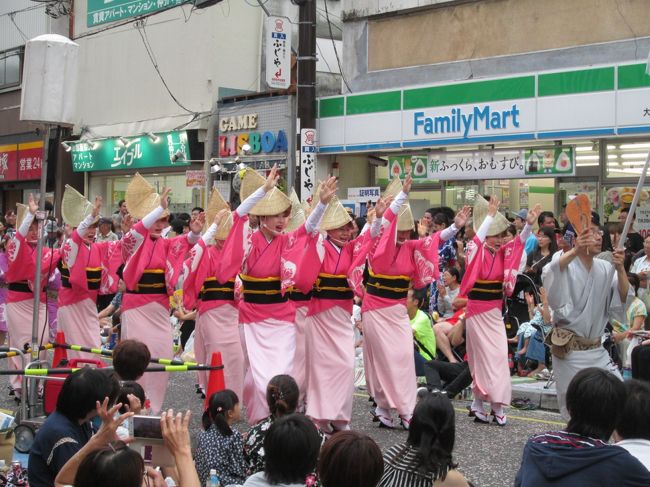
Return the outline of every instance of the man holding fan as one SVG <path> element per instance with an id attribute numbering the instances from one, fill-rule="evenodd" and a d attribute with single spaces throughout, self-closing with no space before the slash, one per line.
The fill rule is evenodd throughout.
<path id="1" fill-rule="evenodd" d="M 601 251 L 603 232 L 598 225 L 598 220 L 592 216 L 587 195 L 581 195 L 568 203 L 567 213 L 578 234 L 574 248 L 568 251 L 556 253 L 549 264 L 544 268 L 542 278 L 544 287 L 547 291 L 549 305 L 553 313 L 554 326 L 551 337 L 554 370 L 556 375 L 558 401 L 562 415 L 567 416 L 566 401 L 566 392 L 571 379 L 582 369 L 595 366 L 608 370 L 620 377 L 618 370 L 600 341 L 606 325 L 611 318 L 622 321 L 633 296 L 624 267 L 624 250 L 620 248 L 614 250 L 612 263 L 595 258 Z"/>

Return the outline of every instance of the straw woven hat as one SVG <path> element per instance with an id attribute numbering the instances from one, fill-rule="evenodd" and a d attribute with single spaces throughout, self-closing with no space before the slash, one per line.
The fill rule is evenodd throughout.
<path id="1" fill-rule="evenodd" d="M 129 213 L 136 219 L 141 219 L 160 205 L 160 196 L 155 191 L 154 187 L 150 184 L 137 172 L 129 184 L 126 192 L 125 199 Z M 170 212 L 167 208 L 161 217 L 169 216 Z"/>
<path id="2" fill-rule="evenodd" d="M 249 213 L 257 216 L 268 216 L 281 214 L 287 210 L 291 205 L 290 199 L 281 191 L 276 186 L 266 193 L 262 200 L 257 203 Z M 248 168 L 244 173 L 240 190 L 240 200 L 243 201 L 254 192 L 265 184 L 265 178 L 256 171 Z"/>
<path id="3" fill-rule="evenodd" d="M 405 231 L 414 229 L 415 223 L 411 208 L 409 203 L 406 203 L 401 206 L 398 217 L 397 224 L 397 231 Z"/>
<path id="4" fill-rule="evenodd" d="M 481 195 L 476 195 L 476 201 L 472 212 L 473 220 L 474 230 L 477 231 L 487 216 L 488 212 L 489 204 Z M 497 212 L 493 219 L 487 234 L 487 236 L 491 236 L 498 235 L 506 231 L 510 223 L 501 213 Z"/>
<path id="5" fill-rule="evenodd" d="M 211 225 L 217 213 L 223 209 L 229 209 L 229 206 L 221 194 L 217 189 L 213 189 L 211 195 L 206 212 L 206 226 Z M 215 240 L 225 240 L 233 224 L 232 213 L 230 213 L 220 224 L 215 235 Z"/>
<path id="6" fill-rule="evenodd" d="M 349 213 L 336 196 L 333 196 L 326 208 L 320 224 L 320 231 L 326 231 L 336 229 L 346 225 L 353 220 L 352 219 Z"/>
<path id="7" fill-rule="evenodd" d="M 402 182 L 399 178 L 395 178 L 388 184 L 384 192 L 383 197 L 392 196 L 396 197 L 402 190 Z"/>
<path id="8" fill-rule="evenodd" d="M 63 221 L 73 227 L 77 227 L 87 216 L 91 214 L 93 210 L 93 206 L 86 197 L 69 185 L 65 185 L 65 191 L 62 199 L 61 210 Z"/>
<path id="9" fill-rule="evenodd" d="M 16 203 L 17 207 L 16 218 L 16 223 L 15 227 L 16 229 L 20 228 L 21 225 L 24 219 L 29 212 L 29 208 L 28 206 L 21 203 Z"/>
<path id="10" fill-rule="evenodd" d="M 242 182 L 240 188 L 240 200 L 243 201 L 247 198 L 258 189 L 265 184 L 265 178 L 260 174 L 256 171 L 250 168 L 248 168 L 243 171 L 243 175 L 241 175 Z"/>
<path id="11" fill-rule="evenodd" d="M 305 211 L 299 200 L 294 188 L 292 188 L 290 193 L 289 198 L 291 202 L 291 214 L 290 219 L 287 225 L 286 230 L 288 232 L 292 231 L 298 228 L 305 223 L 306 219 Z"/>

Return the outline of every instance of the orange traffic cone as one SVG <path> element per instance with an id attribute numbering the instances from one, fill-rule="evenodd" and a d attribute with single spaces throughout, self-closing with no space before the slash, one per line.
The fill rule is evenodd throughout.
<path id="1" fill-rule="evenodd" d="M 213 370 L 209 371 L 208 383 L 205 401 L 205 409 L 207 409 L 211 395 L 225 389 L 224 370 L 223 369 Z M 211 366 L 223 366 L 221 352 L 213 352 L 211 360 Z"/>
<path id="2" fill-rule="evenodd" d="M 59 367 L 61 360 L 68 360 L 67 354 L 67 350 L 64 348 L 55 346 L 54 350 L 54 354 L 52 363 L 54 368 Z M 60 344 L 64 345 L 66 342 L 64 332 L 58 331 L 56 335 L 55 344 Z"/>

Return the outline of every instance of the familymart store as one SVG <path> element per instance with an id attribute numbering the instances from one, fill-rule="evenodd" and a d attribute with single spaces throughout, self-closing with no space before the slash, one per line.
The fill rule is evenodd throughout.
<path id="1" fill-rule="evenodd" d="M 458 208 L 473 201 L 475 194 L 494 194 L 502 201 L 503 209 L 512 213 L 539 203 L 557 213 L 574 193 L 586 193 L 592 201 L 592 205 L 609 218 L 616 219 L 620 208 L 630 200 L 650 146 L 650 80 L 644 63 L 611 66 L 586 67 L 569 71 L 534 72 L 517 76 L 413 87 L 319 99 L 319 165 L 330 165 L 319 170 L 338 171 L 344 191 L 346 186 L 384 186 L 392 176 L 403 176 L 409 170 L 415 179 L 412 200 L 420 215 L 427 207 L 442 205 Z M 641 209 L 650 205 L 646 191 L 641 196 Z"/>

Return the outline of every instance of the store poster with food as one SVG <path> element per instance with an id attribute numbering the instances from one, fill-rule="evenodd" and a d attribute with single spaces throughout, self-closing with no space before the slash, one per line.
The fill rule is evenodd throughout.
<path id="1" fill-rule="evenodd" d="M 622 187 L 620 186 L 607 189 L 604 208 L 605 220 L 609 222 L 618 222 L 621 210 L 629 207 L 633 200 L 636 189 L 635 187 Z M 650 232 L 650 188 L 646 187 L 640 192 L 636 214 L 636 219 L 634 223 L 634 229 L 645 238 Z"/>

